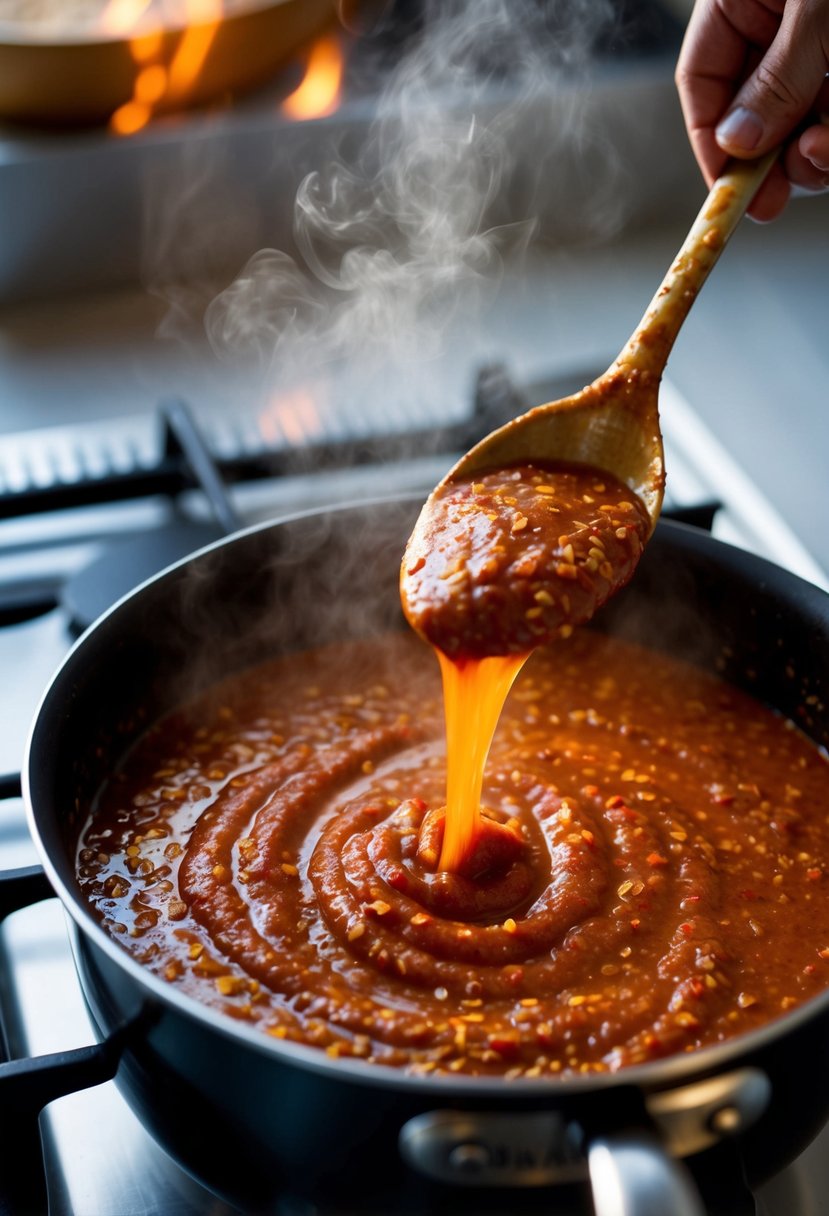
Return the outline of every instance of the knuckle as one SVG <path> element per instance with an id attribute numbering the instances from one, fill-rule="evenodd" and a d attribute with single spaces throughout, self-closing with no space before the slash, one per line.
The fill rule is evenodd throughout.
<path id="1" fill-rule="evenodd" d="M 789 111 L 802 106 L 803 100 L 794 83 L 787 78 L 778 68 L 775 64 L 764 61 L 756 69 L 754 81 L 757 91 L 762 92 L 767 100 L 771 99 L 776 109 L 783 111 Z"/>

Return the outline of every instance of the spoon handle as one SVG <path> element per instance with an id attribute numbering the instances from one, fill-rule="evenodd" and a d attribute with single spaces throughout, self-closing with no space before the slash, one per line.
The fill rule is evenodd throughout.
<path id="1" fill-rule="evenodd" d="M 637 328 L 613 365 L 613 369 L 636 368 L 660 377 L 679 331 L 700 289 L 779 154 L 778 148 L 752 161 L 732 160 L 723 174 L 716 180 L 680 249 Z"/>

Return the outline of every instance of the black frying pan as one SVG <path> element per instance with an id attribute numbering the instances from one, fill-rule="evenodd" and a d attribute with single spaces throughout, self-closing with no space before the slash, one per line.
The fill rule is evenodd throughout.
<path id="1" fill-rule="evenodd" d="M 590 1200 L 578 1184 L 590 1173 L 597 1212 L 681 1216 L 703 1211 L 674 1160 L 683 1156 L 704 1189 L 712 1162 L 755 1184 L 782 1168 L 813 1138 L 829 1112 L 829 991 L 763 1029 L 722 1045 L 605 1075 L 549 1081 L 418 1077 L 274 1040 L 193 1002 L 145 970 L 104 932 L 79 896 L 73 872 L 76 835 L 102 782 L 147 723 L 198 688 L 265 655 L 399 626 L 398 560 L 420 503 L 404 500 L 308 514 L 240 534 L 175 566 L 122 600 L 78 642 L 45 695 L 31 733 L 24 782 L 30 820 L 50 881 L 69 913 L 80 980 L 101 1036 L 119 1032 L 109 1057 L 119 1057 L 118 1083 L 146 1125 L 190 1172 L 249 1211 L 274 1211 L 279 1196 L 289 1193 L 336 1201 L 339 1210 L 387 1212 L 389 1194 L 407 1211 L 556 1211 L 562 1195 L 590 1212 Z M 601 615 L 600 626 L 715 669 L 792 718 L 821 745 L 829 733 L 829 596 L 784 571 L 682 525 L 661 523 L 630 586 Z M 617 1182 L 627 1197 L 624 1209 L 607 1205 Z"/>

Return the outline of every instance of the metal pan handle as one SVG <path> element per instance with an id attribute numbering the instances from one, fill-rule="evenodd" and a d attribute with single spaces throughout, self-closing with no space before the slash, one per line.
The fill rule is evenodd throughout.
<path id="1" fill-rule="evenodd" d="M 667 1216 L 705 1216 L 705 1209 L 685 1167 L 667 1153 L 655 1135 L 643 1130 L 631 1130 L 605 1134 L 592 1141 L 588 1149 L 588 1167 L 596 1216 Z"/>
<path id="2" fill-rule="evenodd" d="M 0 1094 L 7 1109 L 14 1111 L 17 1119 L 36 1117 L 45 1105 L 58 1098 L 97 1085 L 114 1077 L 123 1047 L 123 1034 L 114 1034 L 104 1042 L 43 1056 L 27 1058 L 0 1063 Z"/>
<path id="3" fill-rule="evenodd" d="M 5 1110 L 14 1112 L 16 1121 L 36 1116 L 44 1106 L 56 1098 L 108 1080 L 115 1075 L 127 1032 L 126 1028 L 115 1032 L 102 1043 L 34 1058 L 0 1062 L 0 1093 Z M 53 897 L 54 893 L 41 866 L 30 865 L 0 871 L 0 921 L 13 912 L 44 899 Z M 19 774 L 0 775 L 0 802 L 21 797 L 21 780 Z"/>

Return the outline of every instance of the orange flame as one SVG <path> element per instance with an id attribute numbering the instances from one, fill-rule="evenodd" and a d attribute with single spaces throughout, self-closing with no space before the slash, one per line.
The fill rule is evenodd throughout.
<path id="1" fill-rule="evenodd" d="M 209 52 L 222 18 L 222 0 L 187 0 L 188 25 L 170 65 L 168 95 L 171 99 L 178 100 L 186 96 L 190 88 L 197 79 Z"/>
<path id="2" fill-rule="evenodd" d="M 185 0 L 185 26 L 168 67 L 161 61 L 164 51 L 164 38 L 161 31 L 137 34 L 130 39 L 130 52 L 139 70 L 134 81 L 132 98 L 117 109 L 110 118 L 110 130 L 119 135 L 132 135 L 147 125 L 156 109 L 165 104 L 180 102 L 186 98 L 199 76 L 222 19 L 222 0 Z M 127 34 L 136 24 L 149 6 L 151 0 L 110 0 L 102 19 L 108 32 L 115 36 Z"/>
<path id="3" fill-rule="evenodd" d="M 310 388 L 300 387 L 281 393 L 270 401 L 265 409 L 260 413 L 258 421 L 261 433 L 267 442 L 278 443 L 284 439 L 290 444 L 300 445 L 320 435 L 323 428 L 322 419 L 315 396 Z"/>
<path id="4" fill-rule="evenodd" d="M 286 116 L 301 121 L 325 116 L 334 112 L 339 103 L 343 71 L 343 56 L 341 44 L 334 36 L 324 36 L 316 41 L 310 51 L 304 76 L 298 88 L 283 101 L 281 109 Z"/>

